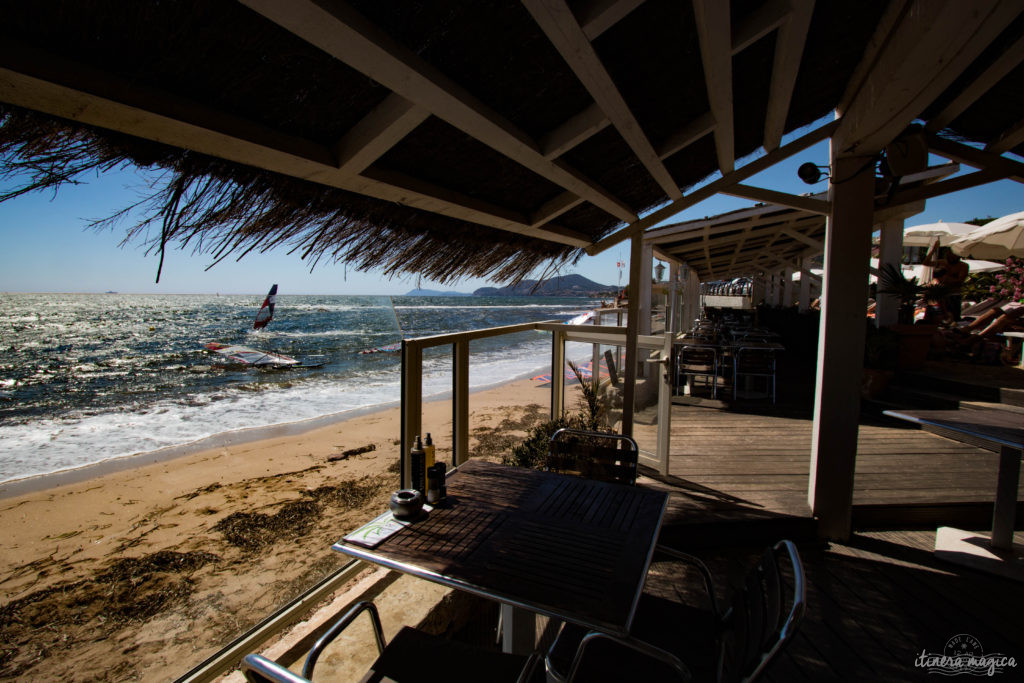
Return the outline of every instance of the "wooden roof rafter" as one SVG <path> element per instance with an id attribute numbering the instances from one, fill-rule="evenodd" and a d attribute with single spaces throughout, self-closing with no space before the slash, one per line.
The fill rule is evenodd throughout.
<path id="1" fill-rule="evenodd" d="M 839 121 L 832 121 L 746 164 L 742 167 L 666 205 L 647 214 L 637 221 L 602 239 L 587 248 L 587 254 L 594 255 L 600 253 L 620 242 L 631 237 L 732 186 L 800 152 L 830 136 L 838 125 Z"/>
<path id="2" fill-rule="evenodd" d="M 954 119 L 965 111 L 998 82 L 1024 61 L 1024 36 L 1013 44 L 979 76 L 964 88 L 942 111 L 927 122 L 926 129 L 933 132 L 937 132 L 947 127 Z"/>
<path id="3" fill-rule="evenodd" d="M 997 139 L 985 146 L 985 151 L 997 154 L 1001 154 L 1010 150 L 1024 143 L 1024 117 L 1001 133 Z"/>
<path id="4" fill-rule="evenodd" d="M 765 121 L 763 146 L 767 152 L 778 148 L 781 143 L 785 125 L 801 62 L 806 39 L 814 9 L 814 0 L 792 0 L 791 9 L 778 31 Z"/>
<path id="5" fill-rule="evenodd" d="M 952 1 L 909 0 L 893 2 L 876 30 L 871 46 L 840 102 L 840 124 L 833 137 L 842 154 L 852 156 L 873 155 L 898 136 L 930 104 L 938 98 L 981 53 L 1021 12 L 1021 4 L 991 2 L 980 5 Z M 942 69 L 935 68 L 940 58 Z"/>
<path id="6" fill-rule="evenodd" d="M 242 0 L 243 4 L 302 39 L 433 114 L 470 136 L 537 174 L 599 207 L 620 220 L 631 222 L 637 218 L 629 206 L 565 163 L 545 157 L 538 143 L 417 56 L 396 43 L 357 12 L 343 2 L 332 2 L 328 6 L 311 0 Z"/>
<path id="7" fill-rule="evenodd" d="M 603 112 L 650 174 L 669 198 L 676 199 L 681 198 L 682 192 L 664 165 L 606 69 L 602 63 L 591 43 L 566 3 L 559 0 L 524 0 L 524 5 Z"/>
<path id="8" fill-rule="evenodd" d="M 698 35 L 709 104 L 715 123 L 714 135 L 719 168 L 725 176 L 734 170 L 735 149 L 733 119 L 732 68 L 732 43 L 722 41 L 721 36 L 731 36 L 730 19 L 730 2 L 726 0 L 692 0 Z"/>

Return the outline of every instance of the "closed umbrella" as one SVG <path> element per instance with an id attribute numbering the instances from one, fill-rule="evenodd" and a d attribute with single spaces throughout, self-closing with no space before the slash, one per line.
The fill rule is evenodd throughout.
<path id="1" fill-rule="evenodd" d="M 903 246 L 913 246 L 930 247 L 938 237 L 940 246 L 946 246 L 954 240 L 977 229 L 977 226 L 963 223 L 947 223 L 939 220 L 939 222 L 908 227 L 904 231 Z"/>
<path id="2" fill-rule="evenodd" d="M 1009 257 L 1024 257 L 1024 211 L 999 218 L 953 241 L 949 245 L 954 252 L 962 256 L 968 256 L 975 259 L 1004 260 Z"/>

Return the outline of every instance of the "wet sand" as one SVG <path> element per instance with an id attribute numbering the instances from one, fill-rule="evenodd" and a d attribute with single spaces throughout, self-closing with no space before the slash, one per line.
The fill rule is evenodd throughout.
<path id="1" fill-rule="evenodd" d="M 253 442 L 238 434 L 223 436 L 198 452 L 166 451 L 20 482 L 0 494 L 0 524 L 5 531 L 0 551 L 0 677 L 73 680 L 166 680 L 179 676 L 345 561 L 328 548 L 333 541 L 384 510 L 389 495 L 398 485 L 400 414 L 395 407 L 300 431 L 294 424 Z M 531 380 L 520 380 L 470 396 L 472 455 L 497 460 L 535 424 L 546 419 L 550 394 Z M 425 403 L 422 425 L 434 434 L 438 460 L 451 460 L 451 400 Z M 373 447 L 343 458 L 344 451 Z"/>

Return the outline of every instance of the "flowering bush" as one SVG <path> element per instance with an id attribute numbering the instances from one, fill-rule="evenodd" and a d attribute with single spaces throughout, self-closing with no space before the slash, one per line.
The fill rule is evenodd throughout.
<path id="1" fill-rule="evenodd" d="M 1024 261 L 1010 256 L 1005 263 L 1007 269 L 1003 272 L 995 275 L 995 283 L 989 289 L 990 293 L 997 297 L 1004 298 L 1024 303 Z"/>

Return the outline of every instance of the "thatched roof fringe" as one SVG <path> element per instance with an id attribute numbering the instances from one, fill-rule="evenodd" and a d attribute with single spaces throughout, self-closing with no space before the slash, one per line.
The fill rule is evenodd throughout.
<path id="1" fill-rule="evenodd" d="M 525 278 L 540 264 L 578 259 L 581 252 L 562 245 L 536 242 L 516 235 L 431 214 L 245 166 L 0 104 L 0 178 L 19 184 L 0 197 L 0 202 L 33 191 L 77 182 L 83 173 L 137 164 L 166 171 L 153 180 L 146 196 L 131 206 L 93 224 L 94 229 L 108 228 L 131 213 L 141 212 L 143 217 L 127 229 L 124 243 L 141 241 L 160 257 L 157 278 L 162 270 L 163 254 L 168 244 L 211 256 L 215 265 L 231 254 L 241 258 L 254 250 L 264 251 L 288 245 L 314 266 L 322 259 L 352 264 L 362 272 L 381 268 L 388 277 L 416 272 L 446 284 L 471 275 L 511 283 Z"/>

